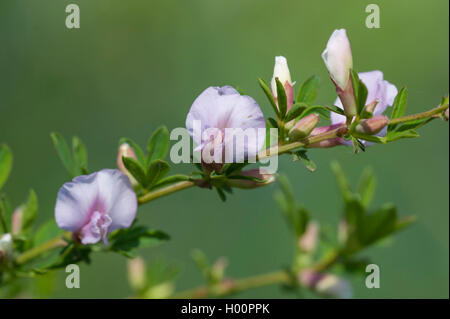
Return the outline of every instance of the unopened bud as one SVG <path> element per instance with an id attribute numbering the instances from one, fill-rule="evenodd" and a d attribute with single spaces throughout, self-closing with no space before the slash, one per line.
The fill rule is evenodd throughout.
<path id="1" fill-rule="evenodd" d="M 227 182 L 228 186 L 233 187 L 245 189 L 250 189 L 259 187 L 267 185 L 275 181 L 275 175 L 271 174 L 261 173 L 259 169 L 250 169 L 252 170 L 241 171 L 237 176 L 243 176 L 258 179 L 256 180 L 248 179 L 230 178 Z"/>
<path id="2" fill-rule="evenodd" d="M 388 123 L 389 119 L 385 116 L 381 115 L 379 116 L 375 116 L 369 119 L 361 121 L 357 126 L 356 125 L 355 131 L 360 133 L 372 135 L 376 134 L 382 130 Z"/>
<path id="3" fill-rule="evenodd" d="M 304 252 L 308 252 L 309 253 L 314 251 L 317 245 L 317 241 L 319 232 L 319 224 L 313 221 L 308 223 L 307 227 L 303 235 L 300 237 L 299 242 L 299 246 Z"/>
<path id="4" fill-rule="evenodd" d="M 276 100 L 278 95 L 277 91 L 276 78 L 280 81 L 284 88 L 286 93 L 287 101 L 287 110 L 291 109 L 293 102 L 293 84 L 291 80 L 291 77 L 286 58 L 282 56 L 276 56 L 275 59 L 275 63 L 273 76 L 271 82 L 271 86 L 272 94 Z"/>
<path id="5" fill-rule="evenodd" d="M 306 137 L 309 136 L 318 123 L 320 118 L 319 119 L 319 115 L 315 114 L 311 114 L 299 120 L 289 132 L 289 138 L 293 141 L 301 139 Z"/>
<path id="6" fill-rule="evenodd" d="M 128 279 L 131 286 L 134 290 L 139 291 L 145 288 L 147 279 L 146 278 L 146 266 L 144 260 L 140 257 L 139 257 L 129 260 L 129 261 L 127 265 L 128 271 Z"/>
<path id="7" fill-rule="evenodd" d="M 13 254 L 13 239 L 11 234 L 8 233 L 3 235 L 0 238 L 0 263 L 3 262 L 8 261 L 12 258 Z"/>
<path id="8" fill-rule="evenodd" d="M 326 296 L 336 298 L 341 298 L 346 299 L 351 298 L 353 294 L 351 285 L 348 280 L 344 279 L 332 274 L 326 274 L 315 284 L 315 291 L 320 294 Z"/>
<path id="9" fill-rule="evenodd" d="M 448 107 L 444 113 L 444 118 L 447 122 L 449 119 L 449 109 Z"/>
<path id="10" fill-rule="evenodd" d="M 126 168 L 124 164 L 123 163 L 123 157 L 131 157 L 135 159 L 137 158 L 133 149 L 129 144 L 125 143 L 124 143 L 119 146 L 119 147 L 117 159 L 117 165 L 118 169 L 127 175 L 129 179 L 133 186 L 140 184 L 136 181 L 136 180 Z"/>
<path id="11" fill-rule="evenodd" d="M 379 101 L 377 98 L 376 100 L 372 102 L 365 106 L 364 111 L 370 114 L 373 114 L 375 109 L 375 108 L 379 102 Z"/>
<path id="12" fill-rule="evenodd" d="M 22 229 L 22 222 L 23 208 L 22 206 L 18 206 L 20 207 L 16 208 L 12 215 L 11 220 L 11 233 L 14 235 L 19 235 Z"/>

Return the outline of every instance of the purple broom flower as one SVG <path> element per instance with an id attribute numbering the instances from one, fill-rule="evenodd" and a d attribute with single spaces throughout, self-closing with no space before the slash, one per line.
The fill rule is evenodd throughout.
<path id="1" fill-rule="evenodd" d="M 368 94 L 366 101 L 366 105 L 369 104 L 374 105 L 375 102 L 376 104 L 372 112 L 374 117 L 382 115 L 388 106 L 392 106 L 395 98 L 398 92 L 396 86 L 383 79 L 383 73 L 379 70 L 360 73 L 358 75 L 367 88 Z M 331 121 L 333 125 L 340 124 L 345 124 L 346 120 L 345 116 L 332 112 L 331 115 Z M 337 98 L 334 104 L 335 105 L 342 109 L 343 108 L 341 100 Z M 376 136 L 385 136 L 387 129 L 385 126 Z M 344 139 L 340 139 L 343 144 L 351 144 L 351 141 L 345 141 Z M 372 144 L 366 142 L 367 145 Z"/>
<path id="2" fill-rule="evenodd" d="M 186 126 L 190 135 L 192 136 L 197 146 L 197 150 L 203 150 L 207 147 L 210 154 L 214 159 L 213 163 L 234 162 L 240 162 L 245 159 L 255 156 L 264 144 L 265 138 L 265 134 L 258 134 L 261 129 L 265 133 L 265 122 L 263 114 L 259 106 L 254 99 L 249 96 L 239 94 L 235 89 L 230 86 L 224 86 L 222 87 L 209 87 L 198 96 L 192 105 L 186 119 Z M 253 134 L 245 134 L 245 141 L 243 145 L 236 144 L 236 136 L 226 129 L 241 129 L 245 132 Z M 225 153 L 231 149 L 234 153 L 231 158 Z M 202 161 L 206 160 L 204 154 L 202 154 Z"/>
<path id="3" fill-rule="evenodd" d="M 107 245 L 107 234 L 119 228 L 126 228 L 130 226 L 135 218 L 137 209 L 137 198 L 129 179 L 127 176 L 118 170 L 112 169 L 104 169 L 100 171 L 89 175 L 79 176 L 73 179 L 72 182 L 65 183 L 58 192 L 55 209 L 55 217 L 57 225 L 64 230 L 72 231 L 75 238 L 85 244 L 93 244 L 103 240 Z"/>

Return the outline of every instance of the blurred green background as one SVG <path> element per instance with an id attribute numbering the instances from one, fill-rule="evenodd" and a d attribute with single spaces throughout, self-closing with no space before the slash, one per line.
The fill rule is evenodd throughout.
<path id="1" fill-rule="evenodd" d="M 256 81 L 260 76 L 270 81 L 275 55 L 287 56 L 293 80 L 301 82 L 312 74 L 320 75 L 322 82 L 318 103 L 333 103 L 335 93 L 320 56 L 332 31 L 336 28 L 346 28 L 352 45 L 355 69 L 359 71 L 382 70 L 386 79 L 400 87 L 406 85 L 409 90 L 408 113 L 420 112 L 436 106 L 449 87 L 449 29 L 447 0 L 425 1 L 278 1 L 258 0 L 122 1 L 118 0 L 34 1 L 2 0 L 0 6 L 0 142 L 9 144 L 14 153 L 14 169 L 5 189 L 15 206 L 23 202 L 30 187 L 38 192 L 40 203 L 40 223 L 52 218 L 57 189 L 68 179 L 54 152 L 49 136 L 50 131 L 59 131 L 67 137 L 78 135 L 86 142 L 89 152 L 89 168 L 93 170 L 114 166 L 119 137 L 129 137 L 144 145 L 153 130 L 162 123 L 171 128 L 184 126 L 185 117 L 195 97 L 210 85 L 237 85 L 258 101 L 266 115 L 270 115 L 270 108 Z M 365 166 L 371 165 L 377 174 L 378 186 L 374 205 L 393 202 L 397 205 L 401 216 L 417 215 L 418 221 L 412 228 L 400 233 L 387 247 L 373 247 L 367 253 L 381 269 L 381 288 L 368 290 L 362 277 L 352 278 L 356 298 L 449 298 L 449 129 L 447 123 L 436 121 L 420 130 L 421 138 L 372 147 L 365 153 L 354 155 L 349 147 L 310 151 L 319 168 L 313 175 L 285 156 L 280 162 L 280 171 L 289 175 L 299 200 L 312 211 L 314 219 L 336 225 L 341 211 L 341 204 L 329 165 L 331 159 L 338 159 L 354 183 Z M 213 259 L 223 255 L 229 259 L 229 275 L 240 277 L 272 271 L 289 264 L 292 251 L 290 234 L 272 197 L 277 185 L 252 191 L 238 191 L 223 204 L 215 193 L 204 189 L 191 189 L 140 207 L 139 219 L 171 234 L 171 242 L 154 249 L 140 250 L 148 262 L 162 259 L 181 268 L 177 289 L 191 288 L 202 281 L 190 258 L 192 248 L 201 248 Z M 90 266 L 81 266 L 81 289 L 65 289 L 63 271 L 53 281 L 53 290 L 35 289 L 35 296 L 64 297 L 127 297 L 131 292 L 126 279 L 126 258 L 98 253 Z M 76 2 L 81 8 L 81 29 L 68 30 L 65 26 L 65 6 Z M 294 297 L 274 285 L 241 293 L 240 297 Z M 380 5 L 381 29 L 367 29 L 365 8 L 370 2 Z M 192 167 L 179 165 L 174 171 L 188 172 Z"/>

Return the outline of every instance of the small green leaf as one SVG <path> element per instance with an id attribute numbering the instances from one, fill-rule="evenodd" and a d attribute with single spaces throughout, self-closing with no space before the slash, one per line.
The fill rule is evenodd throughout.
<path id="1" fill-rule="evenodd" d="M 75 167 L 71 152 L 69 147 L 67 143 L 62 135 L 56 132 L 52 132 L 50 135 L 55 149 L 62 163 L 66 170 L 69 174 L 71 178 L 75 177 L 77 175 L 75 171 Z"/>
<path id="2" fill-rule="evenodd" d="M 160 159 L 164 159 L 168 151 L 170 142 L 168 129 L 164 126 L 161 126 L 153 133 L 148 143 L 147 151 L 148 153 L 148 164 L 155 160 Z"/>
<path id="3" fill-rule="evenodd" d="M 299 91 L 296 102 L 302 102 L 308 105 L 311 105 L 314 101 L 317 95 L 319 86 L 320 84 L 320 78 L 317 76 L 313 75 L 302 83 L 302 84 Z"/>
<path id="4" fill-rule="evenodd" d="M 146 183 L 142 185 L 147 188 L 147 187 L 151 187 L 154 185 L 165 176 L 169 172 L 170 168 L 169 164 L 166 162 L 158 159 L 151 162 L 148 168 L 146 180 Z"/>
<path id="5" fill-rule="evenodd" d="M 367 88 L 364 83 L 360 80 L 359 81 L 359 90 L 357 104 L 357 114 L 362 114 L 362 113 L 365 108 L 368 92 Z"/>
<path id="6" fill-rule="evenodd" d="M 400 139 L 407 138 L 415 138 L 419 137 L 419 134 L 414 130 L 407 130 L 405 131 L 393 131 L 389 132 L 386 138 L 387 143 L 388 142 L 392 142 Z"/>
<path id="7" fill-rule="evenodd" d="M 176 174 L 178 175 L 174 175 L 163 178 L 155 184 L 152 188 L 158 188 L 170 185 L 178 182 L 191 180 L 190 179 L 190 177 L 186 175 Z"/>
<path id="8" fill-rule="evenodd" d="M 38 202 L 36 194 L 33 189 L 32 191 L 31 189 L 27 202 L 23 205 L 22 222 L 22 232 L 26 232 L 27 231 L 31 228 L 34 221 L 37 215 L 38 209 Z"/>
<path id="9" fill-rule="evenodd" d="M 393 119 L 398 118 L 404 115 L 406 107 L 407 101 L 407 95 L 408 95 L 406 87 L 403 87 L 397 95 L 395 99 L 393 104 L 391 116 L 390 118 Z M 389 137 L 389 133 L 390 133 L 394 130 L 397 125 L 396 124 L 392 124 L 388 126 L 388 139 Z"/>
<path id="10" fill-rule="evenodd" d="M 284 119 L 287 111 L 287 98 L 286 93 L 284 87 L 284 85 L 280 82 L 278 78 L 275 78 L 277 89 L 277 96 L 278 104 L 280 111 L 280 118 L 283 119 Z"/>
<path id="11" fill-rule="evenodd" d="M 329 106 L 325 106 L 326 110 L 327 109 L 331 112 L 332 112 L 345 116 L 345 113 L 343 109 L 337 106 L 333 105 Z"/>
<path id="12" fill-rule="evenodd" d="M 49 241 L 62 234 L 63 232 L 57 225 L 55 221 L 56 220 L 51 220 L 39 227 L 34 236 L 33 245 L 37 246 L 44 243 Z"/>
<path id="13" fill-rule="evenodd" d="M 383 207 L 372 214 L 366 216 L 363 227 L 361 231 L 363 235 L 363 244 L 367 246 L 393 233 L 396 229 L 397 219 L 397 215 L 396 208 L 392 205 L 388 204 Z"/>
<path id="14" fill-rule="evenodd" d="M 131 257 L 135 255 L 133 250 L 140 247 L 147 247 L 154 246 L 161 243 L 163 241 L 169 240 L 170 236 L 163 232 L 158 230 L 149 229 L 148 227 L 144 226 L 132 226 L 131 228 L 125 229 L 120 230 L 112 236 L 110 246 L 108 249 L 119 252 L 128 257 Z"/>
<path id="15" fill-rule="evenodd" d="M 77 137 L 75 135 L 72 140 L 72 150 L 75 162 L 75 166 L 76 166 L 78 170 L 77 175 L 86 174 L 88 174 L 87 165 L 87 151 L 84 145 L 81 140 Z"/>
<path id="16" fill-rule="evenodd" d="M 313 106 L 307 107 L 301 114 L 300 118 L 303 118 L 307 116 L 308 115 L 315 113 L 322 117 L 323 119 L 328 120 L 330 119 L 329 109 L 327 107 L 319 105 L 315 105 Z"/>
<path id="17" fill-rule="evenodd" d="M 358 188 L 358 192 L 360 196 L 362 204 L 367 208 L 370 204 L 373 198 L 374 193 L 376 185 L 376 180 L 375 175 L 373 171 L 370 167 L 367 167 L 363 172 L 363 173 L 359 181 Z"/>
<path id="18" fill-rule="evenodd" d="M 337 161 L 333 161 L 331 164 L 331 168 L 334 174 L 337 181 L 338 186 L 342 196 L 344 199 L 344 201 L 348 201 L 352 199 L 352 192 L 350 188 L 349 184 L 341 167 Z"/>
<path id="19" fill-rule="evenodd" d="M 365 134 L 357 132 L 354 132 L 352 133 L 353 137 L 371 142 L 381 144 L 386 144 L 387 141 L 385 137 L 383 137 L 372 135 Z"/>
<path id="20" fill-rule="evenodd" d="M 226 196 L 224 192 L 221 188 L 217 187 L 216 186 L 216 190 L 221 200 L 224 202 L 226 201 Z"/>
<path id="21" fill-rule="evenodd" d="M 276 120 L 270 117 L 267 120 L 271 127 L 272 126 L 274 128 L 278 128 L 278 124 Z"/>
<path id="22" fill-rule="evenodd" d="M 10 149 L 7 145 L 3 144 L 1 145 L 0 146 L 0 190 L 5 183 L 11 171 L 12 167 L 13 158 L 12 153 Z"/>
<path id="23" fill-rule="evenodd" d="M 263 79 L 259 78 L 258 80 L 259 84 L 266 96 L 270 103 L 272 107 L 274 112 L 279 119 L 280 117 L 280 113 L 278 109 L 278 107 L 272 94 L 268 86 Z"/>
<path id="24" fill-rule="evenodd" d="M 145 187 L 146 184 L 147 186 L 147 180 L 145 171 L 141 164 L 135 159 L 131 157 L 122 157 L 122 160 L 126 168 L 141 185 Z"/>
<path id="25" fill-rule="evenodd" d="M 293 161 L 298 161 L 299 159 L 310 172 L 314 172 L 317 168 L 317 166 L 312 160 L 311 161 L 307 155 L 307 151 L 305 150 L 300 150 L 292 153 L 293 157 Z"/>
<path id="26" fill-rule="evenodd" d="M 306 110 L 308 106 L 304 103 L 295 103 L 289 111 L 286 116 L 285 121 L 288 122 L 298 117 Z"/>

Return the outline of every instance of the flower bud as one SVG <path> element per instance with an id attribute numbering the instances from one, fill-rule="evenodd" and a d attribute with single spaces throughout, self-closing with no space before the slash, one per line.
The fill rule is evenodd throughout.
<path id="1" fill-rule="evenodd" d="M 329 39 L 325 50 L 323 51 L 322 56 L 329 73 L 332 79 L 338 87 L 342 90 L 346 89 L 350 79 L 350 71 L 353 66 L 351 47 L 345 29 L 340 29 L 334 31 Z"/>
<path id="2" fill-rule="evenodd" d="M 335 85 L 336 89 L 344 108 L 345 113 L 347 117 L 353 117 L 356 113 L 356 101 L 354 95 L 350 72 L 353 66 L 352 56 L 350 44 L 345 29 L 334 30 L 331 36 L 324 51 L 323 51 L 322 56 L 331 78 Z"/>
<path id="3" fill-rule="evenodd" d="M 326 296 L 336 298 L 341 298 L 346 299 L 351 298 L 353 293 L 352 288 L 348 280 L 339 277 L 331 274 L 326 274 L 315 284 L 315 291 L 320 294 Z"/>
<path id="4" fill-rule="evenodd" d="M 131 286 L 134 290 L 139 291 L 145 288 L 146 284 L 146 266 L 144 260 L 140 257 L 139 257 L 129 260 L 129 261 L 127 265 L 128 273 L 128 280 Z"/>
<path id="5" fill-rule="evenodd" d="M 227 184 L 231 187 L 246 189 L 251 189 L 267 185 L 273 183 L 275 180 L 275 174 L 267 174 L 261 173 L 259 168 L 257 169 L 252 169 L 241 172 L 237 175 L 250 177 L 262 180 L 258 181 L 249 179 L 228 179 Z"/>
<path id="6" fill-rule="evenodd" d="M 449 119 L 449 109 L 448 107 L 444 113 L 444 118 L 447 122 Z"/>
<path id="7" fill-rule="evenodd" d="M 372 135 L 376 134 L 382 130 L 388 123 L 388 118 L 385 116 L 381 115 L 379 116 L 375 116 L 369 119 L 361 121 L 357 126 L 356 125 L 355 131 L 360 133 Z"/>
<path id="8" fill-rule="evenodd" d="M 17 235 L 21 232 L 22 226 L 22 222 L 23 208 L 22 206 L 18 206 L 20 207 L 16 208 L 12 215 L 11 220 L 11 232 L 13 235 Z"/>
<path id="9" fill-rule="evenodd" d="M 379 101 L 379 99 L 376 99 L 376 100 L 366 105 L 364 111 L 368 113 L 373 114 L 376 106 L 378 105 Z"/>
<path id="10" fill-rule="evenodd" d="M 301 139 L 306 137 L 309 136 L 319 121 L 319 115 L 315 114 L 311 114 L 299 120 L 289 132 L 289 138 L 293 141 Z"/>
<path id="11" fill-rule="evenodd" d="M 308 223 L 307 227 L 303 235 L 300 237 L 299 242 L 299 247 L 305 252 L 306 252 L 310 253 L 314 251 L 317 245 L 317 241 L 319 232 L 319 224 L 313 221 Z"/>
<path id="12" fill-rule="evenodd" d="M 13 240 L 12 235 L 8 233 L 3 235 L 0 238 L 0 263 L 11 259 L 13 255 Z"/>
<path id="13" fill-rule="evenodd" d="M 129 144 L 125 143 L 124 143 L 119 146 L 119 147 L 117 159 L 117 165 L 118 169 L 128 176 L 129 179 L 133 186 L 135 186 L 139 184 L 136 180 L 126 168 L 123 163 L 122 157 L 131 157 L 135 159 L 137 158 L 133 149 Z"/>
<path id="14" fill-rule="evenodd" d="M 290 72 L 288 66 L 286 58 L 282 56 L 276 56 L 275 59 L 275 63 L 273 76 L 271 82 L 271 87 L 272 93 L 275 99 L 277 99 L 277 92 L 276 77 L 282 83 L 286 93 L 287 101 L 287 110 L 289 111 L 293 104 L 293 84 L 291 80 Z"/>

